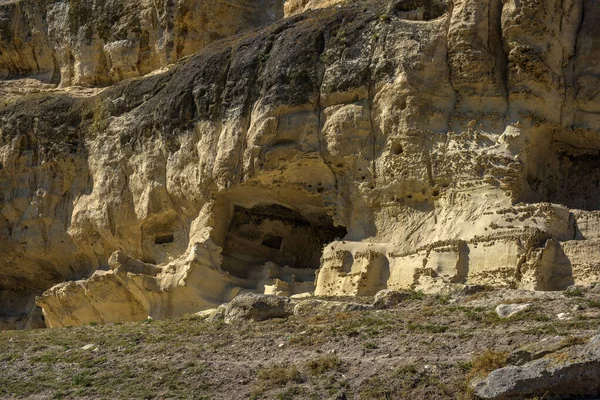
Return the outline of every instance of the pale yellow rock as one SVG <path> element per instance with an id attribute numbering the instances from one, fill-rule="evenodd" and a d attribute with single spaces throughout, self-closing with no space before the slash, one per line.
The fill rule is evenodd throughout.
<path id="1" fill-rule="evenodd" d="M 104 89 L 58 88 L 25 80 L 2 82 L 0 89 L 8 98 L 0 101 L 0 182 L 2 189 L 0 212 L 0 289 L 0 312 L 11 318 L 25 318 L 36 294 L 49 326 L 170 317 L 213 308 L 246 291 L 292 296 L 314 292 L 316 296 L 373 295 L 383 289 L 415 289 L 432 292 L 464 284 L 480 284 L 538 290 L 560 290 L 571 284 L 600 282 L 599 151 L 599 99 L 595 91 L 599 61 L 598 6 L 594 0 L 529 2 L 456 0 L 450 4 L 429 1 L 352 4 L 314 1 L 286 2 L 288 14 L 324 7 L 259 30 L 212 44 L 193 56 L 169 68 L 159 69 L 206 44 L 201 33 L 215 29 L 225 36 L 255 24 L 191 26 L 206 19 L 186 20 L 205 7 L 234 8 L 233 19 L 257 11 L 257 5 L 235 7 L 235 3 L 197 3 L 184 19 L 194 33 L 169 51 L 165 42 L 174 32 L 148 30 L 151 51 L 145 53 L 135 37 L 84 40 L 59 48 L 62 84 L 109 82 L 158 70 L 151 74 Z M 157 26 L 174 15 L 141 1 L 141 25 L 156 17 Z M 126 66 L 147 56 L 148 69 L 134 70 Z M 58 3 L 54 21 L 64 21 L 67 3 Z M 38 78 L 48 81 L 54 67 L 40 68 Z M 75 61 L 63 59 L 70 50 Z"/>
<path id="2" fill-rule="evenodd" d="M 216 40 L 273 22 L 283 16 L 283 2 L 275 0 L 239 1 L 213 0 L 207 1 L 179 0 L 169 3 L 157 3 L 149 0 L 123 1 L 104 0 L 100 1 L 72 0 L 61 2 L 41 2 L 30 0 L 0 2 L 0 27 L 5 26 L 8 36 L 0 35 L 0 78 L 34 75 L 39 79 L 46 82 L 58 83 L 62 86 L 81 85 L 105 85 L 129 78 L 144 75 L 192 54 Z"/>
<path id="3" fill-rule="evenodd" d="M 293 16 L 293 15 L 312 10 L 333 6 L 344 3 L 347 0 L 287 0 L 284 5 L 284 13 L 285 17 Z"/>

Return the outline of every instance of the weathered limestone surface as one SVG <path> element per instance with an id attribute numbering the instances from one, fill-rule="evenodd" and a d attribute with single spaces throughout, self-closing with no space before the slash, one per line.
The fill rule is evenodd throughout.
<path id="1" fill-rule="evenodd" d="M 112 67 L 91 73 L 60 73 L 61 89 L 39 86 L 14 89 L 31 81 L 11 81 L 0 89 L 12 94 L 0 102 L 0 316 L 27 319 L 36 295 L 51 287 L 38 300 L 49 326 L 167 317 L 212 308 L 244 291 L 289 295 L 313 291 L 318 295 L 373 295 L 380 290 L 415 288 L 432 291 L 459 284 L 487 284 L 539 290 L 561 290 L 572 284 L 600 281 L 600 32 L 597 23 L 600 7 L 595 0 L 542 1 L 402 0 L 313 4 L 321 9 L 297 14 L 259 30 L 217 41 L 170 67 L 144 77 L 128 79 L 104 89 L 76 90 L 65 86 L 76 83 L 104 84 L 151 71 L 192 52 L 192 48 L 168 57 L 154 45 L 157 62 L 132 74 L 111 75 Z M 18 28 L 1 18 L 9 7 L 23 7 L 26 2 L 0 2 L 1 32 Z M 8 40 L 24 54 L 34 40 Z M 14 57 L 1 47 L 0 65 L 8 65 Z M 56 68 L 40 67 L 38 77 L 55 75 Z M 287 8 L 302 11 L 307 4 L 286 3 Z M 114 51 L 134 60 L 136 51 Z"/>
<path id="2" fill-rule="evenodd" d="M 127 78 L 144 75 L 194 53 L 216 40 L 273 22 L 283 16 L 283 3 L 277 0 L 214 0 L 208 1 L 186 0 L 165 1 L 137 0 L 70 0 L 66 1 L 48 0 L 0 0 L 0 78 L 12 78 L 32 75 L 43 81 L 59 83 L 63 86 L 72 85 L 106 85 Z"/>

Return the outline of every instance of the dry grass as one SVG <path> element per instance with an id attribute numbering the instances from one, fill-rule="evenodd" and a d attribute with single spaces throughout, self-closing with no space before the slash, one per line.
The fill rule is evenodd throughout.
<path id="1" fill-rule="evenodd" d="M 506 365 L 508 354 L 508 352 L 499 352 L 489 349 L 477 356 L 475 356 L 471 362 L 472 366 L 470 371 L 467 375 L 467 380 L 470 381 L 476 378 L 483 377 L 487 375 L 491 372 Z"/>
<path id="2" fill-rule="evenodd" d="M 327 355 L 311 360 L 306 363 L 306 367 L 311 375 L 319 375 L 329 371 L 338 369 L 342 363 L 340 359 L 337 355 Z"/>
<path id="3" fill-rule="evenodd" d="M 274 388 L 283 387 L 291 383 L 300 383 L 304 382 L 304 378 L 296 366 L 292 365 L 293 366 L 276 366 L 260 369 L 257 373 L 257 381 L 253 387 L 251 394 L 252 398 L 255 398 L 266 391 Z"/>
<path id="4" fill-rule="evenodd" d="M 589 295 L 589 299 L 566 298 L 559 292 L 553 301 L 538 301 L 531 310 L 513 318 L 500 320 L 492 309 L 502 296 L 486 291 L 493 298 L 487 303 L 470 308 L 462 296 L 449 304 L 429 295 L 423 300 L 407 300 L 402 306 L 393 309 L 326 313 L 316 316 L 293 316 L 285 319 L 229 324 L 202 321 L 195 316 L 156 321 L 17 332 L 0 332 L 0 398 L 185 398 L 224 399 L 308 399 L 344 397 L 358 399 L 444 398 L 473 399 L 473 392 L 467 381 L 503 366 L 508 352 L 551 336 L 562 335 L 561 347 L 580 345 L 599 331 L 600 321 L 593 309 L 587 309 L 586 319 L 559 321 L 551 317 L 561 310 L 589 300 L 600 302 L 600 296 Z M 464 360 L 464 353 L 492 348 L 472 359 Z M 82 350 L 88 344 L 94 344 L 94 349 Z M 498 339 L 511 337 L 510 343 Z"/>
<path id="5" fill-rule="evenodd" d="M 576 345 L 585 344 L 589 341 L 589 337 L 585 336 L 566 336 L 559 344 L 560 348 L 563 348 L 572 346 Z"/>

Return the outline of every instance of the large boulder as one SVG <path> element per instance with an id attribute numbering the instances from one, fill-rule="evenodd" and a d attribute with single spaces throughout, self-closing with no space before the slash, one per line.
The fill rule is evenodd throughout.
<path id="1" fill-rule="evenodd" d="M 373 304 L 374 307 L 378 309 L 386 309 L 391 308 L 396 306 L 410 297 L 410 291 L 397 291 L 388 289 L 384 289 L 376 293 Z"/>
<path id="2" fill-rule="evenodd" d="M 307 299 L 296 304 L 293 310 L 294 315 L 309 316 L 328 314 L 333 314 L 341 312 L 356 311 L 366 310 L 373 307 L 369 305 L 349 302 L 320 300 L 316 299 Z"/>
<path id="3" fill-rule="evenodd" d="M 562 351 L 550 353 L 543 357 L 520 366 L 509 366 L 495 370 L 486 377 L 472 382 L 471 386 L 479 398 L 486 399 L 513 399 L 532 398 L 538 396 L 548 399 L 557 399 L 581 397 L 596 398 L 600 395 L 600 336 L 595 336 L 585 345 L 572 346 Z"/>
<path id="4" fill-rule="evenodd" d="M 495 310 L 497 314 L 500 318 L 509 318 L 517 314 L 527 310 L 531 307 L 531 303 L 525 303 L 523 304 L 501 304 L 497 306 Z"/>
<path id="5" fill-rule="evenodd" d="M 226 307 L 224 316 L 224 320 L 227 324 L 237 320 L 248 320 L 261 321 L 273 318 L 283 318 L 292 315 L 293 311 L 290 306 L 290 302 L 289 298 L 272 295 L 267 295 L 251 293 L 245 293 L 233 299 Z"/>

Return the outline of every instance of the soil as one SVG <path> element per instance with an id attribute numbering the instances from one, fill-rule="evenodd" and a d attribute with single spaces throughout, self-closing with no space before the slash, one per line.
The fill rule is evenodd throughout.
<path id="1" fill-rule="evenodd" d="M 0 332 L 0 397 L 5 398 L 69 398 L 90 399 L 95 398 L 285 399 L 412 399 L 473 398 L 467 382 L 481 371 L 482 360 L 488 358 L 503 359 L 510 352 L 524 345 L 559 336 L 576 343 L 572 338 L 591 336 L 597 333 L 600 322 L 600 294 L 590 292 L 538 292 L 499 289 L 480 292 L 473 295 L 427 295 L 412 291 L 411 297 L 392 309 L 359 311 L 270 320 L 261 322 L 208 322 L 194 315 L 168 320 L 41 330 Z M 493 309 L 500 303 L 533 303 L 531 308 L 508 319 L 500 319 Z M 371 302 L 371 298 L 347 298 L 352 302 Z"/>

